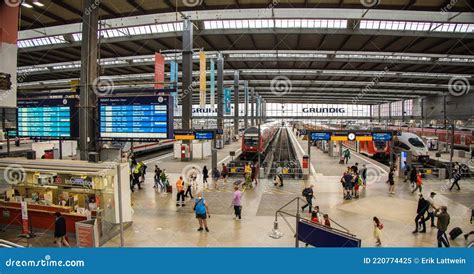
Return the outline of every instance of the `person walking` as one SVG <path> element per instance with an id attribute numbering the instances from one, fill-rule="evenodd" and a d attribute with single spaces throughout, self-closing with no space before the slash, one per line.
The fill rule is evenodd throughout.
<path id="1" fill-rule="evenodd" d="M 416 192 L 416 190 L 419 190 L 420 193 L 422 193 L 422 177 L 421 172 L 417 172 L 416 177 L 416 186 L 413 190 L 412 193 Z"/>
<path id="2" fill-rule="evenodd" d="M 242 207 L 241 202 L 241 198 L 242 194 L 238 186 L 235 186 L 234 189 L 232 204 L 234 208 L 234 215 L 235 215 L 234 219 L 238 218 L 240 221 L 241 217 L 241 211 Z"/>
<path id="3" fill-rule="evenodd" d="M 417 173 L 418 173 L 416 168 L 417 167 L 413 166 L 410 171 L 410 182 L 412 187 L 414 188 L 416 183 L 417 177 Z"/>
<path id="4" fill-rule="evenodd" d="M 190 186 L 196 188 L 197 188 L 197 181 L 198 173 L 196 167 L 193 166 L 190 171 L 189 176 Z"/>
<path id="5" fill-rule="evenodd" d="M 67 232 L 65 219 L 60 212 L 56 212 L 55 215 L 55 229 L 54 233 L 55 241 L 59 248 L 61 248 L 63 244 L 67 247 L 71 247 L 70 246 L 66 238 L 66 232 Z"/>
<path id="6" fill-rule="evenodd" d="M 228 169 L 226 165 L 224 164 L 226 163 L 222 163 L 222 166 L 221 175 L 224 181 L 224 184 L 228 183 L 227 182 L 228 173 Z"/>
<path id="7" fill-rule="evenodd" d="M 180 176 L 176 183 L 177 195 L 176 206 L 179 207 L 180 205 L 185 206 L 185 194 L 183 178 L 184 177 Z M 180 201 L 181 198 L 181 203 Z"/>
<path id="8" fill-rule="evenodd" d="M 449 190 L 452 191 L 453 187 L 456 185 L 459 192 L 460 190 L 459 181 L 461 180 L 462 174 L 461 169 L 459 168 L 455 168 L 453 171 L 453 181 L 451 186 Z"/>
<path id="9" fill-rule="evenodd" d="M 367 178 L 367 168 L 365 164 L 363 164 L 363 168 L 361 170 L 361 177 L 364 188 L 366 186 Z"/>
<path id="10" fill-rule="evenodd" d="M 347 164 L 351 156 L 350 154 L 351 154 L 349 149 L 347 147 L 346 149 L 343 153 L 344 161 L 345 164 Z"/>
<path id="11" fill-rule="evenodd" d="M 202 171 L 203 177 L 203 186 L 208 186 L 209 170 L 208 172 L 207 166 L 204 166 Z"/>
<path id="12" fill-rule="evenodd" d="M 192 185 L 189 181 L 188 179 L 188 181 L 184 181 L 184 188 L 186 189 L 184 195 L 185 198 L 187 198 L 189 193 L 190 199 L 193 199 L 194 198 L 192 194 Z"/>
<path id="13" fill-rule="evenodd" d="M 393 170 L 394 169 L 390 170 L 388 177 L 389 190 L 389 194 L 395 194 L 395 187 L 394 176 L 394 172 Z"/>
<path id="14" fill-rule="evenodd" d="M 404 182 L 408 182 L 407 181 L 411 173 L 411 169 L 410 164 L 409 166 L 405 160 L 404 163 Z"/>
<path id="15" fill-rule="evenodd" d="M 167 192 L 167 188 L 169 185 L 169 179 L 166 173 L 166 169 L 163 169 L 161 172 L 160 176 L 160 180 L 162 185 L 162 192 Z"/>
<path id="16" fill-rule="evenodd" d="M 153 188 L 158 189 L 156 190 L 160 189 L 158 188 L 163 189 L 160 176 L 161 174 L 161 169 L 157 166 L 159 165 L 155 165 L 154 176 L 154 184 Z"/>
<path id="17" fill-rule="evenodd" d="M 436 227 L 434 223 L 435 215 L 435 210 L 437 209 L 435 205 L 434 200 L 436 194 L 435 192 L 431 192 L 429 197 L 426 200 L 428 201 L 429 205 L 427 212 L 428 212 L 428 217 L 431 221 L 431 227 Z"/>
<path id="18" fill-rule="evenodd" d="M 445 247 L 450 247 L 449 241 L 446 234 L 450 221 L 450 216 L 447 211 L 447 207 L 446 206 L 442 206 L 436 210 L 435 217 L 437 217 L 437 229 L 438 227 L 437 237 L 438 247 L 442 248 L 444 244 Z"/>
<path id="19" fill-rule="evenodd" d="M 417 214 L 415 218 L 415 230 L 411 233 L 418 233 L 418 232 L 422 233 L 426 233 L 426 222 L 425 215 L 430 205 L 428 201 L 424 199 L 423 195 L 421 194 L 420 193 L 417 208 Z M 419 231 L 419 227 L 423 227 L 421 231 Z"/>
<path id="20" fill-rule="evenodd" d="M 251 176 L 252 184 L 255 180 L 255 185 L 259 184 L 258 183 L 258 179 L 257 172 L 258 168 L 256 163 L 253 163 L 252 167 L 251 165 Z"/>
<path id="21" fill-rule="evenodd" d="M 310 207 L 309 208 L 308 212 L 311 213 L 312 207 L 312 200 L 314 196 L 314 192 L 313 191 L 314 185 L 311 184 L 309 187 L 305 188 L 302 192 L 302 196 L 305 197 L 307 204 L 301 207 L 301 208 L 303 212 L 306 207 Z"/>
<path id="22" fill-rule="evenodd" d="M 211 217 L 209 211 L 208 205 L 204 198 L 202 196 L 202 192 L 197 193 L 197 197 L 194 202 L 193 207 L 195 214 L 196 218 L 198 219 L 199 225 L 198 231 L 203 231 L 203 225 L 206 232 L 210 232 L 209 231 L 207 223 L 207 219 L 208 217 L 210 218 Z"/>
<path id="23" fill-rule="evenodd" d="M 374 227 L 373 234 L 376 241 L 376 246 L 381 246 L 382 244 L 381 240 L 383 225 L 380 220 L 376 217 L 373 217 Z"/>

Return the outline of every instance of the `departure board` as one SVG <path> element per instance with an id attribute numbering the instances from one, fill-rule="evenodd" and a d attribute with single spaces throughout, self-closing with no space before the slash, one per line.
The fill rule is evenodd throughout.
<path id="1" fill-rule="evenodd" d="M 71 98 L 66 99 L 48 99 L 22 100 L 18 100 L 17 121 L 17 133 L 19 137 L 32 137 L 44 139 L 74 139 L 78 138 L 78 123 L 79 115 L 77 106 L 78 102 L 77 99 Z"/>
<path id="2" fill-rule="evenodd" d="M 172 119 L 172 100 L 167 96 L 131 96 L 127 97 L 103 97 L 99 99 L 100 139 L 121 139 L 147 141 L 153 141 L 159 139 L 167 139 L 172 138 L 172 128 L 173 124 Z"/>

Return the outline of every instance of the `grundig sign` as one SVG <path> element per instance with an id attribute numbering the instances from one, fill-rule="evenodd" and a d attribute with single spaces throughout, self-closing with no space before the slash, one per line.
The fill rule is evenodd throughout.
<path id="1" fill-rule="evenodd" d="M 331 107 L 327 108 L 303 108 L 302 111 L 304 113 L 346 113 L 346 112 L 345 108 L 334 108 Z"/>

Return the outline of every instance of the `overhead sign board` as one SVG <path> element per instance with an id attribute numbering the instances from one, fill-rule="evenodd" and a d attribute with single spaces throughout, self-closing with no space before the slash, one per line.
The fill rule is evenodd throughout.
<path id="1" fill-rule="evenodd" d="M 173 120 L 172 122 L 173 106 L 172 99 L 168 96 L 152 95 L 154 96 L 143 96 L 103 97 L 99 98 L 99 117 L 100 139 L 107 139 L 138 140 L 143 141 L 155 141 L 161 139 L 168 139 L 172 138 Z"/>
<path id="2" fill-rule="evenodd" d="M 79 137 L 79 122 L 78 103 L 77 99 L 71 98 L 63 99 L 45 99 L 23 100 L 18 100 L 17 121 L 17 133 L 19 137 L 29 137 L 45 139 L 75 139 Z"/>
<path id="3" fill-rule="evenodd" d="M 213 130 L 195 130 L 194 135 L 195 133 L 195 139 L 198 140 L 211 140 L 215 139 L 215 131 Z"/>
<path id="4" fill-rule="evenodd" d="M 176 129 L 175 131 L 174 129 L 174 139 L 177 140 L 193 140 L 195 139 L 194 132 L 193 130 Z"/>
<path id="5" fill-rule="evenodd" d="M 331 131 L 315 131 L 309 132 L 309 139 L 312 141 L 392 141 L 393 137 L 393 132 L 389 131 L 350 131 L 335 130 Z"/>

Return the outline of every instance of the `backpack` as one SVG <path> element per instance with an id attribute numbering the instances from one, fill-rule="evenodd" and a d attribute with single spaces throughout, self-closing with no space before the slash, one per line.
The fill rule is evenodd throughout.
<path id="1" fill-rule="evenodd" d="M 308 187 L 307 189 L 306 187 L 302 192 L 302 196 L 306 197 L 308 195 L 309 191 Z"/>

